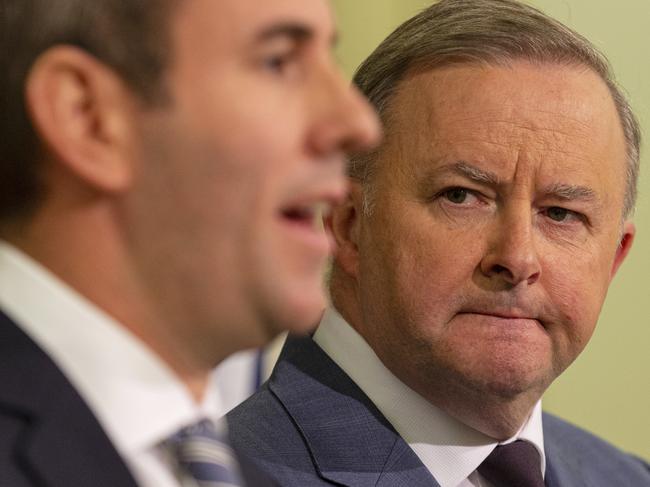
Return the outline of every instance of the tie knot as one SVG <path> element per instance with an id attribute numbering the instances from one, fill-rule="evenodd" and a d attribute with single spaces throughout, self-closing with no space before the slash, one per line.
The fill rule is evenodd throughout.
<path id="1" fill-rule="evenodd" d="M 479 467 L 478 472 L 496 487 L 544 487 L 544 482 L 541 470 L 541 460 L 537 449 L 530 443 L 519 440 L 509 444 L 497 446 L 493 451 Z"/>
<path id="2" fill-rule="evenodd" d="M 228 442 L 225 434 L 218 430 L 214 423 L 206 418 L 201 420 L 180 430 L 169 439 L 170 443 L 174 445 L 179 445 L 190 440 L 204 438 L 210 440 L 214 440 L 222 442 Z"/>
<path id="3" fill-rule="evenodd" d="M 181 469 L 194 479 L 199 486 L 210 486 L 214 485 L 227 486 L 239 486 L 244 485 L 240 477 L 238 464 L 225 434 L 218 430 L 210 420 L 202 420 L 194 424 L 182 429 L 171 437 L 167 442 L 175 456 Z"/>

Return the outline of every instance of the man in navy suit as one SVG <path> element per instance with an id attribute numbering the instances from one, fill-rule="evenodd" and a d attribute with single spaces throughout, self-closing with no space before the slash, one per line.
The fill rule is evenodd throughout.
<path id="1" fill-rule="evenodd" d="M 317 213 L 345 197 L 344 152 L 373 146 L 380 131 L 375 116 L 367 102 L 342 78 L 330 54 L 335 30 L 327 0 L 290 0 L 262 2 L 254 0 L 0 0 L 0 462 L 0 486 L 193 486 L 209 467 L 212 483 L 236 480 L 238 469 L 251 485 L 268 485 L 247 468 L 246 460 L 235 461 L 222 425 L 209 423 L 220 410 L 220 399 L 208 379 L 215 365 L 236 350 L 263 345 L 282 330 L 302 331 L 317 319 L 324 302 L 320 278 L 331 240 L 314 220 Z M 210 445 L 210 463 L 187 451 L 188 440 Z"/>
<path id="2" fill-rule="evenodd" d="M 588 41 L 538 11 L 512 0 L 442 0 L 396 29 L 361 66 L 354 80 L 377 108 L 385 126 L 385 141 L 373 154 L 350 161 L 351 195 L 326 219 L 337 243 L 330 283 L 332 301 L 313 337 L 289 340 L 267 386 L 228 416 L 236 446 L 249 454 L 282 485 L 495 487 L 548 486 L 650 486 L 649 465 L 580 430 L 542 412 L 540 400 L 545 390 L 583 350 L 593 332 L 608 286 L 631 246 L 635 230 L 630 218 L 635 198 L 639 157 L 639 127 L 628 103 L 614 81 L 606 60 Z"/>

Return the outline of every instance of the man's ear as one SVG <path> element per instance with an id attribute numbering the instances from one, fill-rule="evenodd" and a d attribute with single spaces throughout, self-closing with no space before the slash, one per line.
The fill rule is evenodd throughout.
<path id="1" fill-rule="evenodd" d="M 344 201 L 333 208 L 329 216 L 325 218 L 324 223 L 326 228 L 330 231 L 335 243 L 334 258 L 340 268 L 346 273 L 355 278 L 358 276 L 358 268 L 359 262 L 358 247 L 361 221 L 360 220 L 363 210 L 363 190 L 359 182 L 351 181 L 348 195 Z"/>
<path id="2" fill-rule="evenodd" d="M 110 192 L 121 191 L 130 183 L 133 169 L 130 165 L 128 139 L 134 135 L 130 133 L 131 114 L 135 108 L 134 97 L 114 72 L 95 58 L 82 50 L 71 46 L 58 46 L 50 49 L 39 57 L 28 75 L 26 83 L 26 105 L 31 115 L 35 129 L 44 145 L 44 150 L 73 174 L 97 190 Z"/>
<path id="3" fill-rule="evenodd" d="M 626 221 L 623 226 L 623 231 L 616 252 L 610 274 L 610 280 L 613 278 L 628 254 L 633 242 L 636 230 L 634 224 L 630 221 Z"/>

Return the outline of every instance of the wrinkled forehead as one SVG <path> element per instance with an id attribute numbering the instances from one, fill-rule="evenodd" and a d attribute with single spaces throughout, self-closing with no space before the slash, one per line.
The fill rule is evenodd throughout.
<path id="1" fill-rule="evenodd" d="M 520 61 L 508 66 L 470 65 L 456 65 L 412 74 L 403 81 L 391 106 L 393 119 L 406 124 L 427 122 L 428 126 L 435 125 L 439 131 L 482 121 L 513 121 L 526 124 L 531 129 L 551 128 L 559 121 L 571 127 L 577 132 L 590 132 L 605 131 L 622 132 L 614 102 L 606 85 L 595 72 L 582 66 L 547 64 L 536 64 Z"/>
<path id="2" fill-rule="evenodd" d="M 625 163 L 625 146 L 622 128 L 612 97 L 605 83 L 592 71 L 581 66 L 547 65 L 518 62 L 509 66 L 457 65 L 412 74 L 403 81 L 391 103 L 388 116 L 386 145 L 412 151 L 417 150 L 426 152 L 440 147 L 475 146 L 487 150 L 516 150 L 523 149 L 540 152 L 565 152 L 568 158 L 578 159 L 600 157 Z"/>

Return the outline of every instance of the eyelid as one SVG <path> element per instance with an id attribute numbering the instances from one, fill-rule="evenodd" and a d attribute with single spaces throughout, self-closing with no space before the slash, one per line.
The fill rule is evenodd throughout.
<path id="1" fill-rule="evenodd" d="M 471 195 L 479 201 L 484 202 L 487 198 L 479 191 L 474 189 L 459 185 L 451 185 L 445 187 L 436 193 L 432 199 L 433 200 L 438 200 L 443 197 L 448 193 L 455 190 L 459 190 L 466 191 L 468 195 Z M 451 204 L 457 206 L 468 206 L 464 203 L 454 203 L 448 200 L 447 201 Z"/>
<path id="2" fill-rule="evenodd" d="M 267 50 L 260 56 L 259 61 L 263 68 L 282 74 L 286 69 L 290 69 L 298 59 L 299 51 L 296 47 L 292 46 L 292 47 L 269 49 Z"/>
<path id="3" fill-rule="evenodd" d="M 554 220 L 548 216 L 548 211 L 554 208 L 561 209 L 567 212 L 570 216 L 568 220 L 569 221 L 580 222 L 589 225 L 590 222 L 588 217 L 584 213 L 561 206 L 557 205 L 553 205 L 542 208 L 542 212 L 555 224 L 560 225 L 566 225 L 567 221 L 558 221 Z"/>
<path id="4" fill-rule="evenodd" d="M 274 55 L 289 55 L 293 53 L 297 53 L 301 49 L 302 43 L 294 39 L 287 37 L 280 37 L 268 41 L 259 47 L 258 52 L 259 57 L 268 57 Z"/>

